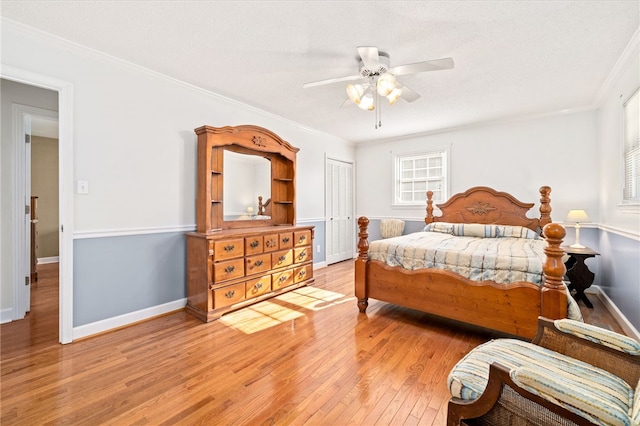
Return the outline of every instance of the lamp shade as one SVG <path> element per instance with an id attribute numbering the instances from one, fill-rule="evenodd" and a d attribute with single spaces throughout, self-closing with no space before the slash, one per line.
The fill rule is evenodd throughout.
<path id="1" fill-rule="evenodd" d="M 348 84 L 346 87 L 347 94 L 350 100 L 356 104 L 359 104 L 361 100 L 361 96 L 363 95 L 364 91 L 364 89 L 362 85 L 358 85 Z"/>
<path id="2" fill-rule="evenodd" d="M 394 75 L 390 73 L 383 73 L 379 78 L 377 82 L 377 90 L 378 94 L 382 96 L 386 96 L 390 94 L 396 87 L 396 79 Z"/>
<path id="3" fill-rule="evenodd" d="M 570 210 L 565 220 L 566 222 L 573 223 L 584 223 L 589 221 L 589 219 L 585 210 Z"/>

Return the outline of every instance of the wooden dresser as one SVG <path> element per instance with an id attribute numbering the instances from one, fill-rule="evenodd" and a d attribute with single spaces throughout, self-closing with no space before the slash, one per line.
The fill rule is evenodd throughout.
<path id="1" fill-rule="evenodd" d="M 188 298 L 187 311 L 204 321 L 210 321 L 218 318 L 224 313 L 308 284 L 313 277 L 312 250 L 313 228 L 302 226 L 283 226 L 275 228 L 267 227 L 237 231 L 227 230 L 212 234 L 189 233 L 187 237 L 187 250 Z"/>
<path id="2" fill-rule="evenodd" d="M 217 319 L 225 313 L 309 284 L 313 282 L 313 248 L 314 226 L 296 226 L 295 207 L 295 170 L 297 149 L 268 130 L 255 126 L 215 127 L 203 126 L 194 130 L 198 136 L 198 188 L 196 204 L 196 232 L 187 233 L 187 312 L 206 322 Z M 233 165 L 225 152 L 249 156 L 247 163 L 264 161 L 270 170 L 270 179 L 264 178 L 260 186 L 259 195 L 253 194 L 247 185 L 256 173 L 229 169 Z M 258 217 L 236 210 L 230 211 L 232 205 L 239 206 L 249 212 L 258 211 Z M 271 205 L 266 216 L 262 208 L 263 204 Z M 230 176 L 237 176 L 232 182 Z"/>

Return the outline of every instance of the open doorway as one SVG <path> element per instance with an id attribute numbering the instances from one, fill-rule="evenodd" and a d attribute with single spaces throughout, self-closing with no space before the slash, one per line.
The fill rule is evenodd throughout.
<path id="1" fill-rule="evenodd" d="M 2 231 L 2 304 L 0 311 L 3 323 L 24 317 L 24 313 L 31 309 L 30 291 L 25 289 L 31 278 L 31 245 L 30 241 L 31 213 L 31 151 L 33 138 L 24 136 L 35 131 L 36 142 L 50 152 L 57 151 L 57 158 L 45 160 L 49 169 L 54 169 L 49 162 L 57 162 L 57 183 L 53 182 L 53 197 L 58 199 L 58 219 L 47 213 L 46 241 L 39 244 L 50 247 L 56 244 L 50 233 L 57 234 L 58 253 L 49 251 L 37 253 L 42 265 L 55 265 L 55 281 L 59 288 L 57 300 L 47 301 L 47 306 L 57 306 L 58 316 L 50 325 L 56 342 L 67 343 L 72 342 L 73 326 L 73 233 L 73 179 L 72 104 L 73 87 L 65 82 L 7 66 L 2 69 L 2 177 L 1 181 L 3 196 Z M 56 138 L 53 133 L 43 133 L 42 125 L 58 129 Z M 43 279 L 38 271 L 36 286 Z M 38 224 L 42 219 L 44 214 L 39 210 Z M 57 147 L 42 144 L 50 143 L 54 140 Z M 42 201 L 35 207 L 42 208 Z"/>

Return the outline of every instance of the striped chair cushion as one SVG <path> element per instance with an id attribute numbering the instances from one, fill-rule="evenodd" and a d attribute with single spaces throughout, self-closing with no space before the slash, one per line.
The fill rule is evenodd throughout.
<path id="1" fill-rule="evenodd" d="M 634 394 L 634 398 L 631 416 L 632 418 L 632 424 L 636 425 L 640 425 L 640 380 L 637 385 Z"/>
<path id="2" fill-rule="evenodd" d="M 606 371 L 569 357 L 529 343 L 513 339 L 496 339 L 481 345 L 474 349 L 456 364 L 449 375 L 448 382 L 450 393 L 455 397 L 467 400 L 475 400 L 482 394 L 488 382 L 489 364 L 497 362 L 512 370 L 512 378 L 528 390 L 552 401 L 557 401 L 566 408 L 597 424 L 628 425 L 632 424 L 630 419 L 634 390 L 623 380 Z"/>
<path id="3" fill-rule="evenodd" d="M 568 319 L 554 320 L 555 327 L 559 330 L 596 343 L 636 356 L 640 356 L 640 342 L 637 341 L 627 336 L 599 327 L 589 324 Z"/>

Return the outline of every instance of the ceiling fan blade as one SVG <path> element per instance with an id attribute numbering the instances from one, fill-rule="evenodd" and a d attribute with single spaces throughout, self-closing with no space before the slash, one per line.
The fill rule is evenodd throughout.
<path id="1" fill-rule="evenodd" d="M 362 46 L 357 48 L 358 52 L 360 56 L 365 67 L 369 69 L 374 70 L 379 67 L 379 53 L 377 47 L 372 47 Z"/>
<path id="2" fill-rule="evenodd" d="M 416 100 L 420 97 L 420 94 L 419 94 L 406 86 L 402 85 L 399 85 L 402 87 L 402 91 L 401 98 L 408 102 L 412 102 Z"/>
<path id="3" fill-rule="evenodd" d="M 337 83 L 347 81 L 361 80 L 363 76 L 357 75 L 353 75 L 349 76 L 341 77 L 306 83 L 303 84 L 303 88 L 307 88 L 319 86 L 329 84 Z"/>
<path id="4" fill-rule="evenodd" d="M 454 68 L 454 62 L 452 58 L 445 58 L 441 59 L 425 61 L 411 64 L 400 65 L 392 68 L 388 71 L 395 75 L 403 75 L 431 71 L 443 70 L 450 69 Z"/>

